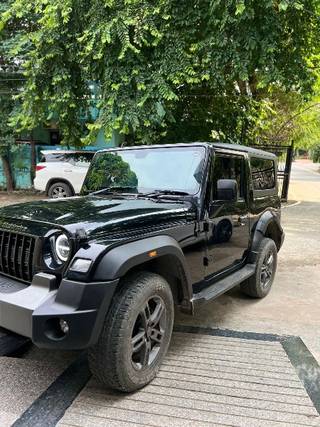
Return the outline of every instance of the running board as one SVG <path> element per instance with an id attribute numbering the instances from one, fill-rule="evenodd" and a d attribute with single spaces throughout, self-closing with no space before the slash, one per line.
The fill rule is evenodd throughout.
<path id="1" fill-rule="evenodd" d="M 193 295 L 192 302 L 195 307 L 204 303 L 206 303 L 218 297 L 247 279 L 252 276 L 255 272 L 256 266 L 255 264 L 246 264 L 242 269 L 238 270 L 232 274 L 218 281 L 199 292 Z"/>

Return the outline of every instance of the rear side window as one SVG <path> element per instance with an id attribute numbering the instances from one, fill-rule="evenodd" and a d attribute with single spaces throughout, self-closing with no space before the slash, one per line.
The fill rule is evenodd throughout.
<path id="1" fill-rule="evenodd" d="M 50 153 L 42 154 L 40 160 L 40 162 L 68 162 L 72 164 L 81 166 L 82 165 L 89 165 L 94 155 L 94 152 L 75 152 L 77 153 L 72 152 L 68 153 L 69 152 L 60 153 L 62 152 L 57 152 L 55 153 Z"/>
<path id="2" fill-rule="evenodd" d="M 65 161 L 65 154 L 63 153 L 47 153 L 42 155 L 40 159 L 40 162 L 50 162 L 48 163 L 55 162 L 61 162 Z"/>
<path id="3" fill-rule="evenodd" d="M 250 161 L 251 165 L 252 176 L 253 186 L 254 190 L 264 190 L 271 189 L 275 188 L 276 183 L 275 170 L 275 164 L 274 160 L 251 157 Z"/>

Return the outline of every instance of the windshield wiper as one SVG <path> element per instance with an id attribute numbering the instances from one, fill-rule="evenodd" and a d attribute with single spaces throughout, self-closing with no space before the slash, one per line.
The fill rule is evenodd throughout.
<path id="1" fill-rule="evenodd" d="M 91 195 L 106 194 L 114 194 L 119 193 L 130 190 L 136 190 L 136 192 L 129 193 L 135 195 L 139 194 L 136 187 L 126 186 L 116 186 L 114 187 L 107 187 L 90 193 Z"/>
<path id="2" fill-rule="evenodd" d="M 169 195 L 170 196 L 190 196 L 190 194 L 186 192 L 177 190 L 154 190 L 153 192 L 147 193 L 142 193 L 141 196 L 150 197 L 157 197 Z"/>

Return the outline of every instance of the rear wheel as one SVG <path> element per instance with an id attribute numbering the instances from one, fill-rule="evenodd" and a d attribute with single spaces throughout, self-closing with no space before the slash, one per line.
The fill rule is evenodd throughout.
<path id="1" fill-rule="evenodd" d="M 277 248 L 274 241 L 269 238 L 265 238 L 261 241 L 258 252 L 258 256 L 255 274 L 242 284 L 241 285 L 241 290 L 246 294 L 252 297 L 257 298 L 263 298 L 269 293 L 273 283 L 276 271 L 277 265 Z"/>
<path id="2" fill-rule="evenodd" d="M 51 198 L 62 198 L 69 197 L 73 195 L 73 192 L 71 186 L 66 183 L 62 182 L 56 182 L 49 187 L 48 192 L 48 196 Z"/>
<path id="3" fill-rule="evenodd" d="M 142 387 L 151 381 L 156 375 L 169 346 L 172 333 L 174 314 L 173 299 L 170 287 L 166 281 L 160 276 L 149 272 L 142 272 L 129 279 L 115 297 L 110 310 L 107 316 L 98 343 L 89 352 L 89 362 L 91 371 L 98 380 L 108 387 L 121 391 L 130 392 Z"/>

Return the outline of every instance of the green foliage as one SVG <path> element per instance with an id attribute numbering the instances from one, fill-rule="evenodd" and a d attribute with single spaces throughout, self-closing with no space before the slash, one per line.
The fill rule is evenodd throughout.
<path id="1" fill-rule="evenodd" d="M 9 125 L 9 121 L 15 107 L 14 95 L 17 93 L 17 88 L 21 85 L 22 77 L 19 71 L 19 62 L 21 57 L 17 57 L 15 61 L 10 52 L 14 48 L 14 44 L 18 44 L 20 34 L 17 28 L 17 24 L 14 19 L 0 34 L 0 109 L 1 113 L 0 130 L 0 155 L 8 156 L 8 152 L 13 145 L 15 141 L 12 128 Z M 12 2 L 8 1 L 5 1 L 0 4 L 0 13 L 6 11 Z"/>
<path id="2" fill-rule="evenodd" d="M 308 102 L 303 104 L 300 108 L 300 110 L 295 118 L 296 126 L 296 131 L 294 136 L 296 147 L 304 149 L 312 149 L 320 145 L 320 76 L 314 88 L 314 94 Z"/>
<path id="3" fill-rule="evenodd" d="M 127 162 L 123 161 L 121 157 L 114 153 L 101 153 L 95 160 L 91 167 L 84 184 L 83 190 L 85 193 L 99 190 L 105 188 L 127 187 L 135 189 L 138 184 L 138 180 L 136 174 L 131 170 L 129 165 Z"/>
<path id="4" fill-rule="evenodd" d="M 318 143 L 317 145 L 313 146 L 312 150 L 311 151 L 312 155 L 312 159 L 314 163 L 320 163 L 320 144 Z"/>
<path id="5" fill-rule="evenodd" d="M 169 0 L 45 0 L 14 0 L 10 8 L 2 17 L 2 25 L 4 29 L 16 19 L 33 20 L 33 30 L 26 33 L 24 41 L 14 47 L 17 56 L 26 42 L 31 49 L 24 67 L 27 83 L 19 98 L 23 104 L 13 123 L 28 130 L 47 120 L 55 113 L 66 143 L 77 144 L 84 132 L 81 114 L 94 104 L 101 110 L 96 123 L 87 117 L 88 139 L 93 138 L 102 127 L 109 137 L 114 128 L 126 135 L 127 143 L 138 142 L 177 141 L 217 137 L 229 140 L 254 141 L 258 131 L 265 126 L 268 117 L 275 105 L 270 98 L 276 85 L 281 93 L 293 91 L 300 96 L 311 92 L 317 60 L 319 33 L 318 0 L 197 0 L 191 1 Z M 88 90 L 88 81 L 96 81 L 100 89 L 93 99 Z"/>

